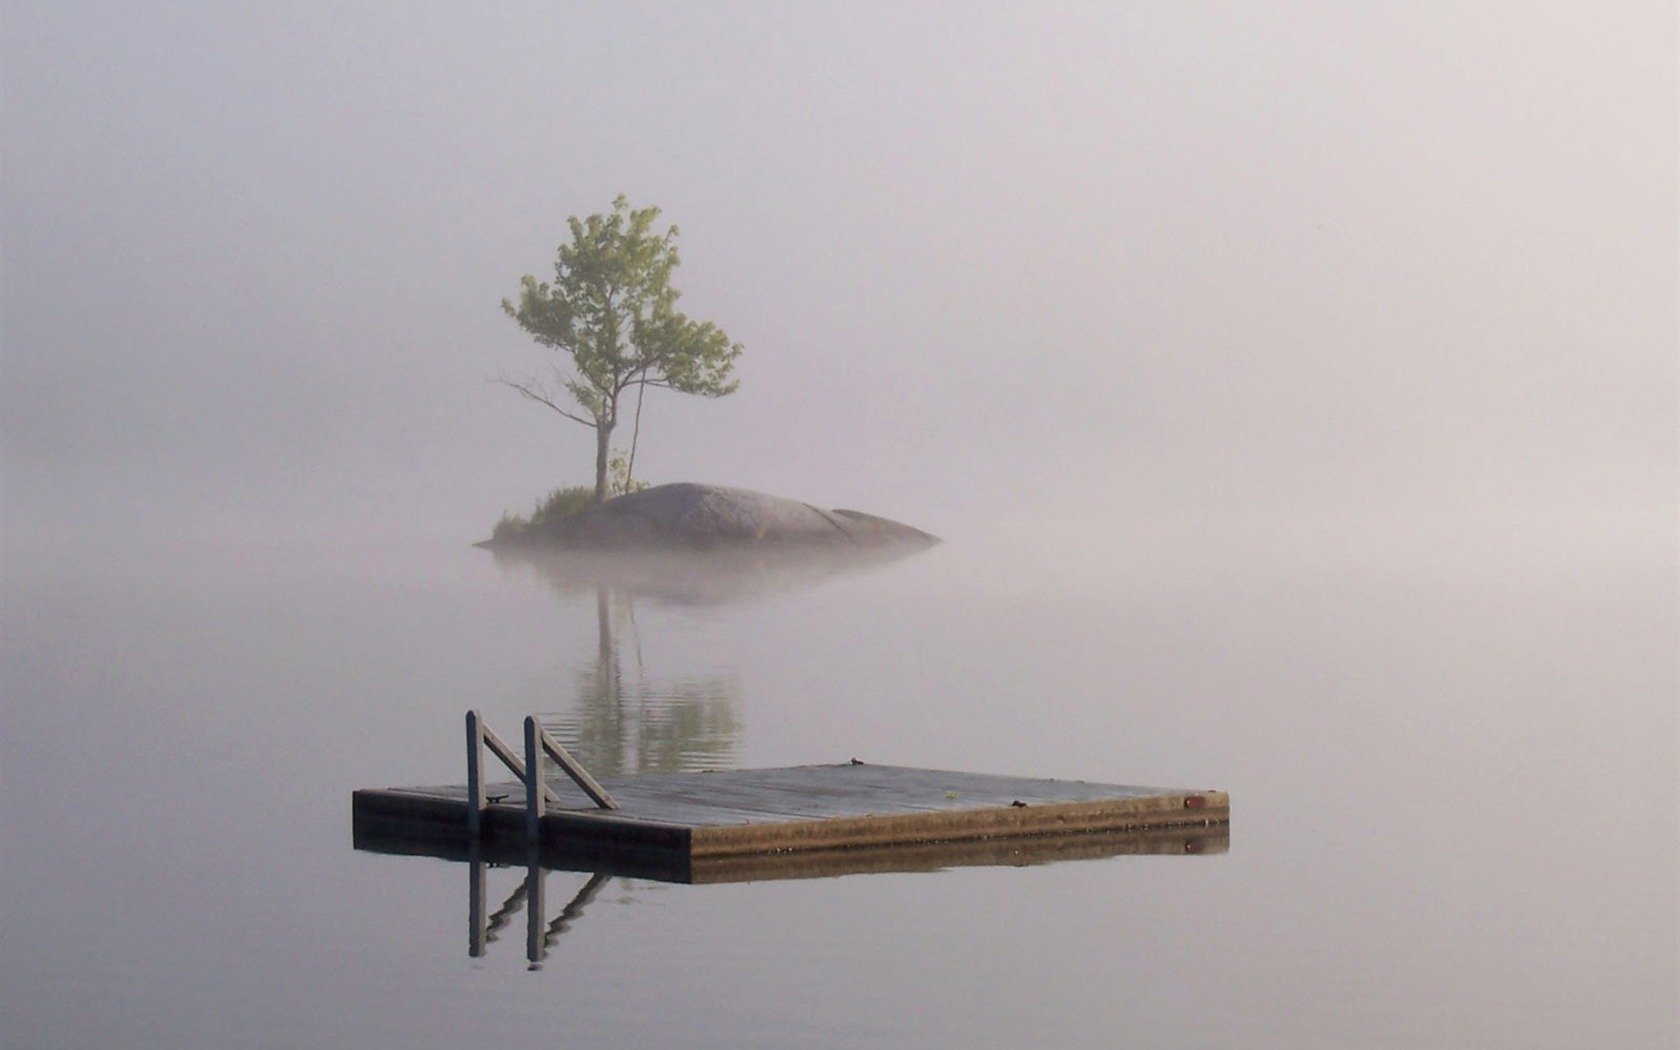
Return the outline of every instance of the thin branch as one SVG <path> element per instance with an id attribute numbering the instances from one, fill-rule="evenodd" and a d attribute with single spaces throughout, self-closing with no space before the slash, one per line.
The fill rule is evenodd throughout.
<path id="1" fill-rule="evenodd" d="M 638 394 L 634 419 L 631 446 L 626 464 L 625 489 L 630 492 L 633 482 L 633 470 L 639 438 L 640 419 L 647 384 L 645 380 L 638 384 Z"/>
<path id="2" fill-rule="evenodd" d="M 582 417 L 563 408 L 539 387 L 530 382 L 522 383 L 499 377 L 491 381 L 515 390 L 528 399 L 546 406 L 566 418 L 591 428 L 597 428 L 599 424 L 596 420 Z"/>

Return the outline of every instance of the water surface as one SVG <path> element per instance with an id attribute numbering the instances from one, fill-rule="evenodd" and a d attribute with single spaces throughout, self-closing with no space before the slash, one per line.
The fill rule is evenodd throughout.
<path id="1" fill-rule="evenodd" d="M 332 552 L 10 564 L 5 588 L 2 1033 L 7 1047 L 415 1047 L 510 1039 L 563 1045 L 812 1046 L 1042 1045 L 1499 1047 L 1672 1046 L 1676 1037 L 1675 598 L 1665 565 L 1452 571 L 1430 565 L 1179 570 L 1044 559 L 1003 568 L 997 549 L 954 542 L 907 562 L 709 603 L 551 584 L 471 549 L 394 549 L 363 560 Z M 699 886 L 562 871 L 545 875 L 544 920 L 558 931 L 539 970 L 528 968 L 524 912 L 513 908 L 480 957 L 470 954 L 468 866 L 351 848 L 352 789 L 461 780 L 461 714 L 470 705 L 511 734 L 525 713 L 540 713 L 602 773 L 848 760 L 1231 791 L 1230 851 Z M 522 867 L 484 872 L 489 909 L 519 902 Z"/>

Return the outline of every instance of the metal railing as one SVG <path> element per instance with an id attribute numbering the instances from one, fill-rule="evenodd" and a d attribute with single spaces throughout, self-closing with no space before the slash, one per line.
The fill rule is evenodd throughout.
<path id="1" fill-rule="evenodd" d="M 487 747 L 525 788 L 526 829 L 528 838 L 535 841 L 540 835 L 541 820 L 550 804 L 559 805 L 560 799 L 548 785 L 544 772 L 551 759 L 600 809 L 617 810 L 618 804 L 593 776 L 530 715 L 524 721 L 524 760 L 486 725 L 476 710 L 469 710 L 466 715 L 467 753 L 467 824 L 470 836 L 476 840 L 482 833 L 484 812 L 488 804 L 483 767 L 483 752 Z"/>

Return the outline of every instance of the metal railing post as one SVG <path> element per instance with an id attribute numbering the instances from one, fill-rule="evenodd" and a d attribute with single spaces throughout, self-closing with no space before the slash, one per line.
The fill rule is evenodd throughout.
<path id="1" fill-rule="evenodd" d="M 467 825 L 469 836 L 476 841 L 481 835 L 485 796 L 482 769 L 482 756 L 484 741 L 484 728 L 477 710 L 469 710 L 466 715 L 467 759 Z"/>
<path id="2" fill-rule="evenodd" d="M 541 820 L 545 811 L 545 786 L 543 782 L 545 755 L 540 737 L 544 735 L 534 716 L 527 716 L 524 725 L 526 804 L 526 823 L 528 839 L 534 841 L 539 838 Z"/>

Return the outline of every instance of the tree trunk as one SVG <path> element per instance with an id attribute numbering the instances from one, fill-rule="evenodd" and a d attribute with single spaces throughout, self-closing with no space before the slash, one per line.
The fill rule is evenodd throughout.
<path id="1" fill-rule="evenodd" d="M 608 472 L 610 439 L 612 431 L 612 425 L 604 421 L 598 421 L 596 427 L 597 443 L 595 487 L 595 500 L 598 504 L 608 499 Z"/>

